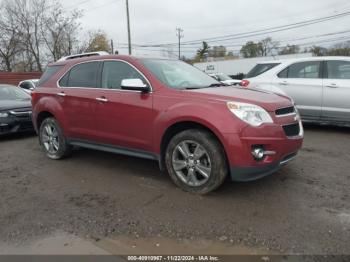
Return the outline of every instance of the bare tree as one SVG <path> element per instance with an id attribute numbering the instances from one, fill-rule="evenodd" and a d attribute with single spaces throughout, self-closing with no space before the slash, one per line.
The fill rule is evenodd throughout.
<path id="1" fill-rule="evenodd" d="M 59 2 L 55 1 L 45 15 L 44 22 L 41 29 L 42 35 L 46 46 L 50 53 L 51 57 L 54 61 L 58 60 L 62 56 L 70 55 L 75 47 L 79 43 L 77 38 L 79 26 L 78 20 L 81 16 L 81 11 L 75 10 L 69 14 L 65 12 L 62 6 Z"/>
<path id="2" fill-rule="evenodd" d="M 14 22 L 12 16 L 8 15 L 5 9 L 3 3 L 0 7 L 0 36 L 1 34 L 0 43 L 0 57 L 2 60 L 3 65 L 4 63 L 6 71 L 12 71 L 14 60 L 17 53 L 21 50 L 20 33 L 18 26 Z"/>
<path id="3" fill-rule="evenodd" d="M 12 17 L 14 24 L 18 26 L 20 31 L 22 44 L 26 51 L 30 53 L 33 57 L 35 61 L 37 71 L 42 71 L 42 51 L 41 47 L 43 42 L 42 35 L 40 30 L 44 22 L 44 15 L 46 11 L 49 7 L 47 0 L 4 0 L 4 6 L 7 14 Z"/>
<path id="4" fill-rule="evenodd" d="M 271 37 L 268 37 L 262 40 L 258 43 L 260 49 L 261 55 L 262 56 L 264 56 L 273 55 L 273 51 L 277 49 L 279 45 L 279 42 L 273 41 Z"/>

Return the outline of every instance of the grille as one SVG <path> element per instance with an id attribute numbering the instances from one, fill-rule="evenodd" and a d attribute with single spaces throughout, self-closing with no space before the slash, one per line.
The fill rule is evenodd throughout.
<path id="1" fill-rule="evenodd" d="M 19 119 L 21 119 L 25 120 L 25 119 L 29 120 L 31 119 L 32 109 L 30 108 L 26 108 L 24 109 L 19 109 L 11 110 L 10 113 L 12 115 Z"/>
<path id="2" fill-rule="evenodd" d="M 275 111 L 276 116 L 281 116 L 291 114 L 296 113 L 296 112 L 294 107 L 285 107 L 287 108 L 282 108 Z"/>
<path id="3" fill-rule="evenodd" d="M 287 137 L 289 137 L 298 136 L 300 133 L 300 127 L 298 123 L 294 124 L 288 125 L 283 126 L 284 131 Z"/>

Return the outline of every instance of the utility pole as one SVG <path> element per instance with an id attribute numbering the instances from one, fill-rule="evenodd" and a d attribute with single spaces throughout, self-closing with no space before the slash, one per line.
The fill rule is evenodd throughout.
<path id="1" fill-rule="evenodd" d="M 129 55 L 133 54 L 132 53 L 131 42 L 131 38 L 130 23 L 129 7 L 129 2 L 130 1 L 126 0 L 126 4 L 127 18 L 127 22 L 128 38 L 128 43 Z"/>
<path id="2" fill-rule="evenodd" d="M 179 60 L 181 60 L 181 40 L 184 36 L 184 32 L 183 34 L 184 30 L 181 28 L 176 28 L 176 34 L 178 38 L 178 52 Z"/>
<path id="3" fill-rule="evenodd" d="M 114 43 L 112 38 L 111 40 L 111 53 L 113 56 L 114 52 Z"/>

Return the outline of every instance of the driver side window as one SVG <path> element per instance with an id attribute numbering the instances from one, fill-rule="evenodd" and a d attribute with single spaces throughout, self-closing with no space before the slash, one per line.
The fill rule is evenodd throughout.
<path id="1" fill-rule="evenodd" d="M 107 89 L 121 89 L 121 84 L 122 80 L 127 79 L 141 79 L 144 84 L 148 85 L 147 82 L 143 76 L 136 70 L 131 66 L 124 62 L 118 61 L 105 61 L 103 65 L 102 78 L 102 88 Z"/>

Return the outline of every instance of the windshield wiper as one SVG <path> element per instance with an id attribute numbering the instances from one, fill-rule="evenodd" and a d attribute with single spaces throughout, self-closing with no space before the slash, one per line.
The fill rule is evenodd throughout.
<path id="1" fill-rule="evenodd" d="M 183 89 L 188 90 L 192 90 L 205 88 L 203 87 L 187 87 Z"/>
<path id="2" fill-rule="evenodd" d="M 227 86 L 225 84 L 221 83 L 214 83 L 208 86 L 211 87 L 216 87 Z"/>

